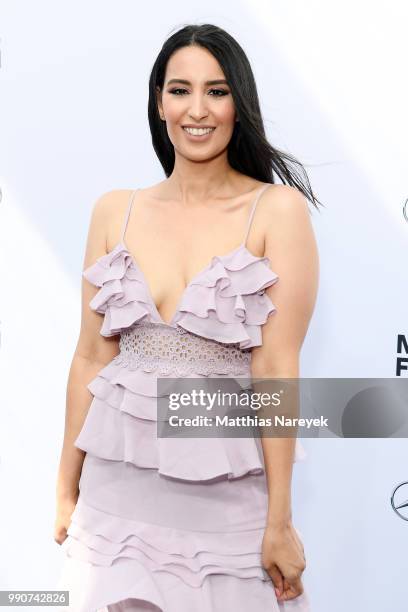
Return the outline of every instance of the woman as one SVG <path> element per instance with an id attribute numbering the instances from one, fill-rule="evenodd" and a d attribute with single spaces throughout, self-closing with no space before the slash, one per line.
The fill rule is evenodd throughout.
<path id="1" fill-rule="evenodd" d="M 57 512 L 54 538 L 68 554 L 59 586 L 70 589 L 70 610 L 81 612 L 158 610 L 168 612 L 310 610 L 301 577 L 306 565 L 302 542 L 291 520 L 290 487 L 293 461 L 302 457 L 302 449 L 297 439 L 257 438 L 159 437 L 157 427 L 157 378 L 194 377 L 202 381 L 239 374 L 261 378 L 298 378 L 299 353 L 313 310 L 317 291 L 318 257 L 306 200 L 317 203 L 305 174 L 305 185 L 293 169 L 296 160 L 270 146 L 265 137 L 253 75 L 244 51 L 230 35 L 214 25 L 184 26 L 167 40 L 155 62 L 150 79 L 149 118 L 154 148 L 168 178 L 150 188 L 107 192 L 94 206 L 85 254 L 81 329 L 68 380 L 66 423 L 57 487 Z M 285 184 L 274 184 L 273 171 Z"/>

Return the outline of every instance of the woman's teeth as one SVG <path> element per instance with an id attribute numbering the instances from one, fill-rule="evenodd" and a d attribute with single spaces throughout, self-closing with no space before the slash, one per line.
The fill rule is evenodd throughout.
<path id="1" fill-rule="evenodd" d="M 213 131 L 216 128 L 192 128 L 184 127 L 182 128 L 190 134 L 199 136 L 202 135 L 207 134 Z"/>

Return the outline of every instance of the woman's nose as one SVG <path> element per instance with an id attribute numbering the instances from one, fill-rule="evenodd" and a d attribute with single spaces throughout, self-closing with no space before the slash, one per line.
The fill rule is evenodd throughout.
<path id="1" fill-rule="evenodd" d="M 195 120 L 199 121 L 200 120 L 208 115 L 208 110 L 207 110 L 205 101 L 201 95 L 191 98 L 191 103 L 189 111 L 190 116 Z"/>

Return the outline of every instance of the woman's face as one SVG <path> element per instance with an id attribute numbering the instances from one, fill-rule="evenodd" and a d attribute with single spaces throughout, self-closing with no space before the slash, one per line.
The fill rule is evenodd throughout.
<path id="1" fill-rule="evenodd" d="M 161 118 L 165 119 L 168 135 L 177 153 L 191 160 L 200 161 L 217 155 L 226 149 L 231 138 L 236 118 L 236 113 L 231 93 L 219 64 L 210 52 L 203 48 L 189 45 L 178 50 L 168 60 L 161 97 L 159 92 L 158 105 Z M 205 133 L 200 129 L 205 128 Z"/>

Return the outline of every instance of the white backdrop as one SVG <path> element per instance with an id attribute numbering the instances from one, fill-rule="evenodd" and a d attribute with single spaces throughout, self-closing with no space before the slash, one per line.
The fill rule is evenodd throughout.
<path id="1" fill-rule="evenodd" d="M 97 198 L 109 189 L 145 187 L 165 178 L 151 145 L 147 116 L 148 75 L 161 45 L 174 28 L 190 23 L 210 22 L 225 28 L 238 39 L 253 65 L 269 141 L 295 155 L 306 165 L 314 190 L 327 207 L 312 216 L 319 247 L 321 271 L 318 302 L 302 352 L 301 373 L 303 377 L 395 377 L 396 334 L 407 333 L 406 223 L 401 212 L 407 193 L 407 128 L 406 41 L 407 5 L 402 2 L 295 1 L 283 3 L 271 0 L 208 0 L 202 9 L 185 0 L 144 4 L 135 0 L 3 1 L 0 9 L 1 199 L 1 296 L 0 539 L 0 589 L 54 589 L 64 554 L 53 540 L 56 472 L 63 432 L 67 375 L 79 328 L 81 270 L 90 209 Z M 294 521 L 303 535 L 308 567 L 303 576 L 315 612 L 399 612 L 407 608 L 407 522 L 397 518 L 388 501 L 395 484 L 408 479 L 407 445 L 404 439 L 301 440 L 308 453 L 306 462 L 295 464 L 293 486 Z"/>

